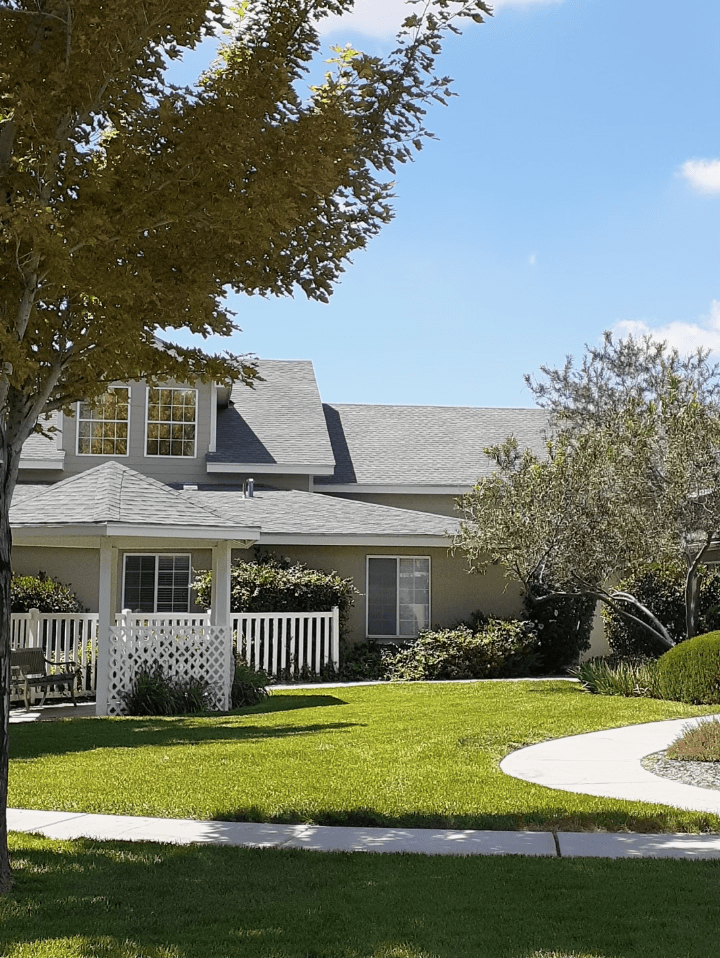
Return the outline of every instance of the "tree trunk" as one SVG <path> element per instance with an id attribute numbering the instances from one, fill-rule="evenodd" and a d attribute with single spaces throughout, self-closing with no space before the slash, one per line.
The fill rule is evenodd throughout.
<path id="1" fill-rule="evenodd" d="M 697 612 L 699 589 L 698 569 L 709 548 L 710 537 L 707 542 L 697 554 L 689 566 L 686 577 L 685 588 L 686 634 L 687 639 L 693 638 L 697 633 Z"/>
<path id="2" fill-rule="evenodd" d="M 0 896 L 8 895 L 12 884 L 12 877 L 7 838 L 7 817 L 9 738 L 10 679 L 11 583 L 11 563 L 12 541 L 9 520 L 9 512 L 17 471 L 16 457 L 5 441 L 0 430 L 0 523 Z"/>

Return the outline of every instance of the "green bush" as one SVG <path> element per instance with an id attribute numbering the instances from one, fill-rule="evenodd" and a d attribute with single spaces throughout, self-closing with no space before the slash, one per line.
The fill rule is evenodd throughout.
<path id="1" fill-rule="evenodd" d="M 671 566 L 651 566 L 624 580 L 618 586 L 619 590 L 630 594 L 650 610 L 660 620 L 676 643 L 682 643 L 686 638 L 685 586 L 686 569 L 679 564 Z M 615 655 L 631 657 L 639 656 L 656 658 L 663 653 L 664 647 L 639 625 L 630 622 L 606 605 L 602 611 L 606 634 L 611 650 Z M 698 631 L 704 634 L 720 628 L 720 571 L 700 567 L 699 572 L 698 615 Z M 628 606 L 629 611 L 641 619 L 647 618 L 642 613 Z"/>
<path id="2" fill-rule="evenodd" d="M 268 697 L 269 693 L 267 687 L 270 682 L 269 676 L 262 670 L 255 671 L 245 660 L 242 656 L 236 656 L 231 693 L 231 705 L 232 709 L 256 704 Z"/>
<path id="3" fill-rule="evenodd" d="M 336 674 L 337 681 L 367 681 L 386 680 L 388 676 L 388 660 L 406 646 L 387 643 L 382 644 L 373 639 L 361 642 L 348 647 L 341 645 L 340 654 L 340 667 Z"/>
<path id="4" fill-rule="evenodd" d="M 34 608 L 46 613 L 57 612 L 73 613 L 87 611 L 70 587 L 48 576 L 43 572 L 39 572 L 37 576 L 19 575 L 13 575 L 11 582 L 11 613 L 25 613 Z"/>
<path id="5" fill-rule="evenodd" d="M 254 561 L 240 561 L 233 563 L 231 571 L 231 611 L 236 612 L 258 613 L 267 612 L 314 612 L 329 611 L 338 605 L 341 631 L 346 629 L 350 610 L 357 592 L 351 579 L 344 579 L 336 574 L 311 569 L 299 562 L 292 563 L 289 559 L 256 550 Z M 193 585 L 199 606 L 209 610 L 211 603 L 212 572 L 203 572 L 195 580 Z"/>
<path id="6" fill-rule="evenodd" d="M 720 722 L 716 718 L 703 721 L 696 725 L 686 725 L 680 736 L 671 744 L 666 753 L 667 757 L 675 760 L 690 761 L 720 762 Z"/>
<path id="7" fill-rule="evenodd" d="M 691 704 L 720 704 L 720 631 L 715 631 L 683 642 L 668 651 L 653 664 L 659 697 Z"/>
<path id="8" fill-rule="evenodd" d="M 564 596 L 556 595 L 549 598 L 550 590 L 543 585 L 536 583 L 531 585 L 524 597 L 524 615 L 532 623 L 537 634 L 538 673 L 544 675 L 561 674 L 577 662 L 581 653 L 589 649 L 596 600 L 586 596 Z"/>
<path id="9" fill-rule="evenodd" d="M 569 674 L 578 678 L 583 688 L 589 692 L 604 695 L 619 695 L 629 697 L 657 697 L 653 661 L 645 659 L 625 659 L 612 657 L 597 657 L 589 659 L 570 669 Z"/>
<path id="10" fill-rule="evenodd" d="M 508 677 L 528 674 L 536 663 L 534 656 L 536 636 L 529 624 L 521 621 L 490 620 L 476 633 L 464 625 L 451 629 L 423 632 L 406 648 L 386 657 L 387 678 L 403 681 Z"/>
<path id="11" fill-rule="evenodd" d="M 209 709 L 211 690 L 210 682 L 200 678 L 174 679 L 165 674 L 160 664 L 156 662 L 149 668 L 142 669 L 136 674 L 130 689 L 119 694 L 126 713 L 133 716 L 156 715 L 178 715 L 205 711 Z"/>

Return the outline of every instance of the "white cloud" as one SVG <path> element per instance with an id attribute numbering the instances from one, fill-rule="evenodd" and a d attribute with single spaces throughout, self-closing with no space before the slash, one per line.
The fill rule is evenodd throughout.
<path id="1" fill-rule="evenodd" d="M 693 159 L 685 162 L 680 169 L 680 174 L 696 189 L 701 192 L 713 194 L 720 194 L 720 159 Z"/>
<path id="2" fill-rule="evenodd" d="M 323 19 L 318 25 L 319 33 L 326 34 L 347 28 L 360 33 L 380 39 L 390 39 L 394 37 L 404 19 L 409 15 L 422 9 L 421 5 L 412 5 L 403 0 L 356 0 L 354 11 L 341 17 L 334 16 Z M 506 6 L 537 6 L 543 4 L 560 3 L 564 0 L 496 0 L 489 5 L 495 9 Z"/>
<path id="3" fill-rule="evenodd" d="M 536 264 L 536 253 L 531 253 L 528 261 L 530 266 L 535 266 Z"/>
<path id="4" fill-rule="evenodd" d="M 657 327 L 651 327 L 645 321 L 629 320 L 616 323 L 612 331 L 616 337 L 625 337 L 630 334 L 636 337 L 651 335 L 654 339 L 664 341 L 684 354 L 689 353 L 700 347 L 707 349 L 720 356 L 720 300 L 713 300 L 708 314 L 701 317 L 698 323 L 673 322 Z"/>

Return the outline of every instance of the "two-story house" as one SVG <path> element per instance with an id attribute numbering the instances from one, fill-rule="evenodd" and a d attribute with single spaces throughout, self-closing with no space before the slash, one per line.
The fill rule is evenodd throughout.
<path id="1" fill-rule="evenodd" d="M 361 594 L 351 618 L 349 640 L 410 638 L 429 624 L 451 625 L 477 609 L 493 615 L 514 615 L 520 611 L 519 591 L 498 566 L 482 576 L 467 573 L 464 557 L 451 551 L 451 538 L 457 526 L 453 501 L 492 467 L 482 450 L 513 433 L 522 445 L 541 451 L 546 416 L 543 410 L 322 404 L 310 361 L 260 361 L 261 381 L 252 390 L 246 386 L 116 383 L 100 404 L 79 403 L 73 416 L 56 415 L 52 439 L 36 434 L 25 445 L 11 517 L 14 540 L 13 564 L 16 572 L 34 574 L 41 570 L 70 584 L 90 610 L 161 612 L 186 612 L 194 607 L 190 584 L 195 571 L 216 567 L 221 551 L 226 558 L 250 557 L 257 544 L 314 567 L 352 577 Z"/>

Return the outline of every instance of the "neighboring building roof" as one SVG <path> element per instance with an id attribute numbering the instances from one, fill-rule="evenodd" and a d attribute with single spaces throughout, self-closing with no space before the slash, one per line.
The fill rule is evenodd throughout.
<path id="1" fill-rule="evenodd" d="M 20 464 L 20 469 L 47 470 L 63 469 L 65 456 L 64 451 L 58 448 L 54 436 L 48 437 L 34 432 L 24 443 L 21 451 Z M 53 412 L 47 418 L 41 417 L 41 425 L 46 429 L 57 427 L 57 413 Z"/>
<path id="2" fill-rule="evenodd" d="M 256 489 L 252 497 L 244 499 L 240 490 L 224 490 L 206 486 L 197 491 L 185 491 L 183 496 L 237 522 L 241 517 L 261 527 L 260 543 L 299 541 L 320 543 L 335 540 L 366 542 L 381 538 L 437 540 L 431 543 L 425 540 L 422 544 L 449 545 L 448 536 L 457 530 L 459 520 L 445 516 L 293 490 L 276 490 Z"/>
<path id="3" fill-rule="evenodd" d="M 303 472 L 307 474 L 331 474 L 335 463 L 311 361 L 259 360 L 258 369 L 264 381 L 256 383 L 253 389 L 241 384 L 233 387 L 230 407 L 218 411 L 216 441 L 216 451 L 207 454 L 208 471 L 227 471 L 221 467 L 227 464 L 239 467 L 234 471 L 277 472 Z"/>
<path id="4" fill-rule="evenodd" d="M 37 487 L 35 494 L 22 495 L 12 503 L 10 517 L 12 527 L 125 527 L 137 530 L 143 528 L 177 530 L 180 535 L 192 530 L 204 531 L 229 538 L 246 538 L 251 523 L 244 521 L 233 521 L 198 502 L 194 502 L 160 482 L 140 474 L 114 461 L 108 462 L 47 487 Z M 253 539 L 259 530 L 255 529 Z"/>
<path id="5" fill-rule="evenodd" d="M 489 475 L 493 470 L 493 463 L 484 453 L 484 448 L 500 443 L 511 435 L 517 438 L 521 448 L 530 448 L 541 456 L 545 451 L 543 431 L 547 425 L 547 413 L 542 409 L 418 406 L 324 404 L 326 421 L 337 465 L 332 477 L 318 477 L 316 485 L 329 485 L 413 487 L 433 487 L 440 491 L 442 487 L 471 487 L 480 476 Z"/>

